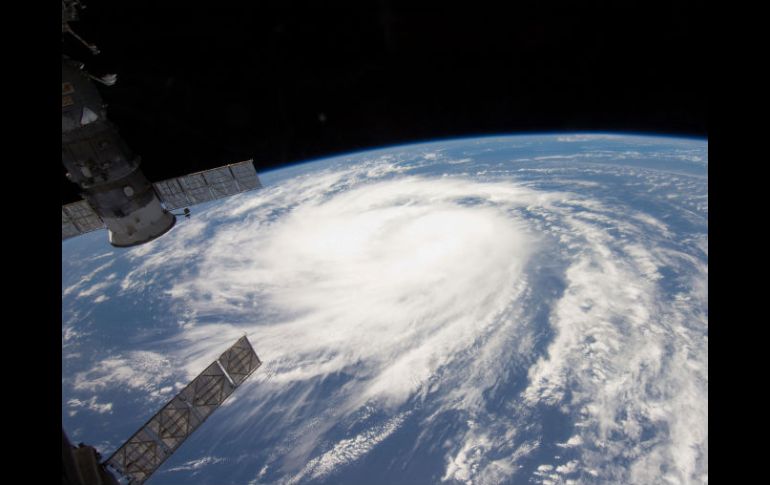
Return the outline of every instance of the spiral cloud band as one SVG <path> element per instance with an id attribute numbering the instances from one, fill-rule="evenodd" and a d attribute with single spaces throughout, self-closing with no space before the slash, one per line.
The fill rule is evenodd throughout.
<path id="1" fill-rule="evenodd" d="M 225 436 L 255 437 L 260 446 L 242 452 L 227 466 L 248 470 L 248 463 L 260 462 L 252 483 L 302 483 L 355 477 L 356 466 L 389 446 L 393 466 L 445 483 L 707 483 L 708 441 L 707 241 L 704 231 L 676 232 L 674 218 L 705 225 L 701 197 L 675 197 L 706 182 L 696 177 L 614 166 L 626 186 L 643 194 L 667 189 L 670 217 L 604 194 L 604 182 L 564 165 L 549 166 L 548 178 L 496 175 L 492 169 L 468 170 L 469 161 L 438 152 L 426 152 L 411 165 L 393 156 L 374 157 L 354 165 L 333 166 L 288 178 L 257 193 L 233 198 L 178 225 L 168 237 L 130 251 L 126 273 L 108 279 L 93 273 L 64 290 L 74 298 L 94 298 L 105 287 L 113 288 L 112 300 L 160 287 L 176 323 L 163 334 L 164 358 L 183 364 L 184 372 L 164 372 L 155 384 L 171 386 L 193 376 L 232 341 L 246 332 L 265 364 L 216 418 Z M 82 390 L 128 374 L 115 361 L 137 371 L 128 354 L 113 356 L 113 366 L 95 366 L 76 375 Z M 419 167 L 442 161 L 456 170 L 445 173 L 422 173 Z M 428 462 L 440 464 L 440 475 L 421 475 Z M 520 160 L 521 174 L 531 174 L 539 167 Z M 100 261 L 95 270 L 104 276 L 116 269 Z M 198 462 L 190 462 L 171 471 L 197 470 Z M 206 464 L 227 461 L 211 455 Z"/>

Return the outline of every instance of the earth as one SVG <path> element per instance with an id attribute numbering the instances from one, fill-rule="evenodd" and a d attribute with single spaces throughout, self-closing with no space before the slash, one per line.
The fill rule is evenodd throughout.
<path id="1" fill-rule="evenodd" d="M 94 445 L 105 459 L 190 380 L 245 333 L 264 363 L 149 480 L 149 484 L 407 484 L 708 483 L 708 147 L 705 139 L 579 133 L 468 138 L 386 148 L 313 161 L 259 174 L 265 188 L 191 208 L 192 214 L 159 239 L 132 249 L 111 248 L 103 230 L 62 242 L 62 422 L 72 441 Z"/>

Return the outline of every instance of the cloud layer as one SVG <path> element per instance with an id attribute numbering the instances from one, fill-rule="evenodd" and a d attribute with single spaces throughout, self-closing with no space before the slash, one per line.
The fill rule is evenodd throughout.
<path id="1" fill-rule="evenodd" d="M 399 429 L 415 428 L 416 436 L 403 454 L 443 456 L 445 468 L 434 480 L 479 484 L 531 479 L 540 483 L 629 482 L 699 483 L 707 479 L 707 272 L 705 236 L 682 237 L 664 220 L 613 201 L 506 179 L 482 182 L 468 177 L 407 175 L 403 166 L 387 157 L 340 170 L 334 167 L 290 180 L 246 197 L 236 197 L 175 228 L 166 240 L 132 250 L 133 268 L 120 278 L 70 287 L 71 294 L 86 298 L 111 283 L 127 298 L 155 283 L 160 274 L 175 273 L 165 290 L 185 319 L 167 345 L 191 378 L 245 331 L 266 365 L 240 390 L 221 425 L 234 433 L 254 433 L 271 446 L 261 457 L 255 481 L 322 481 L 396 437 Z M 95 389 L 111 378 L 144 389 L 128 358 L 110 360 L 77 382 Z M 180 377 L 160 372 L 156 387 Z M 637 182 L 649 183 L 649 173 L 638 172 Z M 431 164 L 444 155 L 431 151 Z"/>

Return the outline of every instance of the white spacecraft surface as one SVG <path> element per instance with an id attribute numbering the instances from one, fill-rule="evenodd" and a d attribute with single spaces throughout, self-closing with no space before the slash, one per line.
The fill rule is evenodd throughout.
<path id="1" fill-rule="evenodd" d="M 251 159 L 204 171 L 152 183 L 153 194 L 159 203 L 151 204 L 144 212 L 148 218 L 165 222 L 165 230 L 152 231 L 152 225 L 144 227 L 129 224 L 119 219 L 102 217 L 88 200 L 82 200 L 62 206 L 62 241 L 82 234 L 102 229 L 108 229 L 111 244 L 118 246 L 141 244 L 161 235 L 174 225 L 173 220 L 167 222 L 166 214 L 171 217 L 176 217 L 170 211 L 179 209 L 263 187 Z M 134 244 L 118 244 L 120 234 L 125 234 L 124 238 L 130 237 L 129 232 L 133 226 L 135 236 L 131 240 Z M 132 215 L 141 222 L 143 213 L 137 211 Z M 127 185 L 123 188 L 129 192 L 135 191 L 131 185 Z"/>

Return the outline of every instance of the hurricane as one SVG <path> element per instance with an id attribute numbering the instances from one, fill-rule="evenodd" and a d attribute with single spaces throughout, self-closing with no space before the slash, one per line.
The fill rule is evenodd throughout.
<path id="1" fill-rule="evenodd" d="M 63 243 L 62 384 L 63 419 L 79 440 L 88 439 L 110 452 L 237 338 L 247 334 L 263 364 L 165 465 L 150 482 L 159 484 L 430 483 L 708 483 L 708 154 L 705 140 L 616 135 L 572 134 L 451 140 L 350 154 L 262 174 L 264 189 L 204 205 L 162 238 L 129 250 L 111 248 L 96 234 Z"/>

